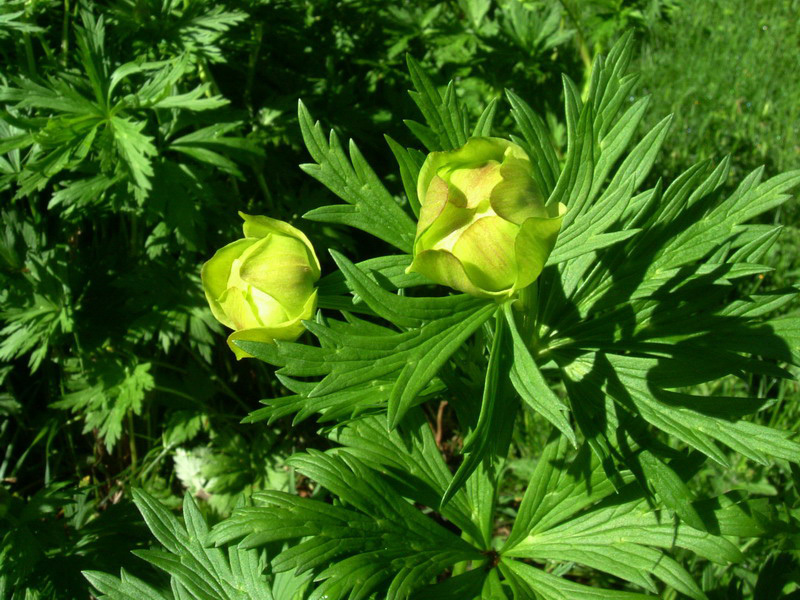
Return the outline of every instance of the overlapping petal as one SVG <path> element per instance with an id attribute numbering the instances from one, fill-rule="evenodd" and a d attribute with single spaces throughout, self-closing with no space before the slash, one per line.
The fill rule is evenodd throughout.
<path id="1" fill-rule="evenodd" d="M 306 330 L 302 324 L 302 320 L 309 320 L 313 317 L 317 303 L 317 291 L 315 290 L 307 300 L 299 314 L 275 325 L 248 328 L 235 331 L 228 336 L 227 343 L 238 359 L 249 358 L 253 356 L 234 343 L 237 340 L 255 341 L 267 343 L 271 343 L 276 340 L 289 341 L 294 341 Z"/>
<path id="2" fill-rule="evenodd" d="M 301 231 L 286 223 L 263 216 L 253 216 L 239 213 L 243 220 L 245 237 L 222 248 L 204 265 L 201 273 L 204 291 L 214 316 L 224 325 L 234 330 L 227 342 L 238 358 L 250 356 L 235 344 L 236 339 L 271 343 L 275 340 L 295 340 L 304 330 L 301 320 L 311 319 L 316 308 L 317 294 L 313 284 L 320 278 L 320 266 L 310 241 Z"/>

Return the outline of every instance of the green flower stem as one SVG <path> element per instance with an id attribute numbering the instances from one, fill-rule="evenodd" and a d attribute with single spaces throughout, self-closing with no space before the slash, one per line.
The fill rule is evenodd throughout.
<path id="1" fill-rule="evenodd" d="M 170 445 L 162 448 L 155 458 L 150 461 L 147 465 L 141 472 L 138 477 L 138 479 L 140 482 L 145 480 L 150 473 L 156 466 L 160 464 L 163 459 L 171 452 L 175 445 Z"/>
<path id="2" fill-rule="evenodd" d="M 210 98 L 216 95 L 221 95 L 222 93 L 220 88 L 208 65 L 207 61 L 203 58 L 198 58 L 199 76 L 201 81 L 210 85 L 206 91 L 206 96 Z"/>
<path id="3" fill-rule="evenodd" d="M 270 213 L 275 209 L 274 200 L 266 180 L 262 172 L 254 166 L 253 171 L 258 185 L 263 195 L 266 202 L 266 207 Z"/>
<path id="4" fill-rule="evenodd" d="M 540 342 L 538 334 L 538 321 L 539 295 L 538 280 L 520 291 L 518 300 L 513 305 L 518 315 L 518 326 L 520 334 L 525 342 L 530 352 L 535 356 L 539 353 L 540 347 Z"/>
<path id="5" fill-rule="evenodd" d="M 133 416 L 132 410 L 127 412 L 129 446 L 131 461 L 131 470 L 132 474 L 137 471 L 138 455 L 136 446 Z"/>
<path id="6" fill-rule="evenodd" d="M 587 81 L 591 80 L 592 63 L 592 59 L 590 55 L 588 45 L 586 41 L 586 35 L 583 29 L 580 18 L 575 12 L 569 2 L 565 0 L 559 0 L 559 2 L 565 10 L 576 28 L 576 37 L 578 44 L 578 48 L 579 54 L 584 65 L 585 79 Z"/>
<path id="7" fill-rule="evenodd" d="M 473 477 L 486 478 L 487 487 L 479 493 L 491 495 L 491 499 L 487 495 L 485 501 L 489 506 L 474 517 L 483 537 L 477 544 L 466 538 L 469 542 L 490 550 L 494 510 L 497 502 L 497 465 L 505 460 L 508 454 L 519 403 L 509 375 L 513 365 L 513 355 L 511 337 L 502 308 L 498 307 L 495 317 L 495 324 L 491 350 L 479 416 L 476 423 L 464 440 L 463 451 L 466 458 L 459 468 L 443 498 L 443 504 L 453 496 L 456 489 Z"/>
<path id="8" fill-rule="evenodd" d="M 252 93 L 255 77 L 255 73 L 258 63 L 259 55 L 262 47 L 263 37 L 263 23 L 259 21 L 255 25 L 251 51 L 248 60 L 248 68 L 246 78 L 246 83 L 244 93 L 244 98 L 245 104 L 252 115 L 255 113 L 252 100 Z"/>

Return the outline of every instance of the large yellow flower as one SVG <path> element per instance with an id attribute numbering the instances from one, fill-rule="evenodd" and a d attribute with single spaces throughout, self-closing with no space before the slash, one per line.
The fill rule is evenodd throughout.
<path id="1" fill-rule="evenodd" d="M 556 242 L 565 208 L 563 204 L 547 208 L 541 191 L 533 177 L 530 160 L 522 148 L 508 141 L 497 138 L 471 138 L 463 148 L 429 154 L 420 171 L 418 189 L 421 207 L 414 248 L 413 262 L 407 270 L 423 274 L 433 281 L 472 295 L 502 300 L 533 283 L 540 274 Z"/>

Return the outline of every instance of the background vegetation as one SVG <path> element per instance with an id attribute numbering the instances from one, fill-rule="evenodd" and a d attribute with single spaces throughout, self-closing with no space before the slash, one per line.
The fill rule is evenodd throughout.
<path id="1" fill-rule="evenodd" d="M 296 166 L 307 161 L 296 114 L 298 97 L 321 122 L 353 138 L 399 198 L 403 192 L 388 145 L 374 145 L 381 132 L 406 145 L 411 136 L 402 119 L 415 114 L 405 56 L 414 56 L 440 85 L 456 79 L 472 120 L 507 87 L 548 117 L 551 137 L 564 150 L 565 137 L 560 115 L 562 71 L 586 87 L 593 55 L 607 50 L 626 30 L 634 29 L 641 84 L 629 100 L 651 95 L 650 127 L 669 112 L 676 116 L 655 175 L 671 178 L 697 160 L 733 154 L 731 183 L 762 163 L 768 176 L 800 165 L 800 2 L 792 0 L 682 2 L 678 0 L 471 0 L 374 2 L 367 0 L 125 0 L 90 2 L 6 0 L 0 4 L 0 195 L 0 320 L 0 598 L 88 598 L 90 589 L 80 570 L 137 570 L 129 551 L 150 546 L 150 535 L 130 500 L 133 486 L 178 509 L 187 490 L 211 524 L 229 514 L 235 504 L 261 488 L 311 493 L 307 482 L 283 462 L 293 450 L 322 444 L 312 423 L 241 424 L 260 398 L 281 396 L 281 385 L 261 361 L 235 362 L 201 294 L 198 268 L 217 248 L 238 237 L 237 210 L 294 221 L 307 210 L 328 203 L 329 194 Z M 731 472 L 706 466 L 695 482 L 721 493 L 734 487 L 765 495 L 786 522 L 785 530 L 754 543 L 735 570 L 697 560 L 694 573 L 719 598 L 778 598 L 777 582 L 798 580 L 798 473 L 787 466 L 767 471 L 740 460 Z M 750 381 L 730 380 L 701 392 L 728 396 L 736 386 L 774 400 L 757 418 L 784 429 L 797 430 L 799 385 L 764 376 Z M 742 286 L 792 286 L 800 268 L 797 200 L 766 217 L 785 226 L 767 260 L 776 270 Z M 509 522 L 514 518 L 522 490 L 544 445 L 541 420 L 531 413 L 515 433 L 513 471 L 520 479 L 501 493 Z M 317 244 L 357 255 L 365 240 L 328 226 L 303 223 Z M 441 451 L 449 457 L 461 447 L 445 405 L 428 415 Z"/>

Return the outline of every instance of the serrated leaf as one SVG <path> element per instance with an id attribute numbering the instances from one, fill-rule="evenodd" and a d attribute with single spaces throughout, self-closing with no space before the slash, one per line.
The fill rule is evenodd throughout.
<path id="1" fill-rule="evenodd" d="M 361 229 L 391 244 L 405 252 L 410 252 L 415 234 L 415 225 L 405 212 L 400 208 L 373 171 L 352 141 L 349 148 L 350 160 L 346 157 L 337 136 L 332 131 L 328 140 L 323 135 L 321 125 L 315 122 L 301 101 L 298 108 L 298 116 L 305 144 L 316 164 L 300 165 L 304 171 L 319 181 L 348 204 L 323 207 L 311 211 L 304 216 L 309 219 L 344 224 Z"/>
<path id="2" fill-rule="evenodd" d="M 441 582 L 422 588 L 412 596 L 412 600 L 485 600 L 496 600 L 492 597 L 486 598 L 482 593 L 484 584 L 488 576 L 492 571 L 487 572 L 483 569 L 474 569 L 465 573 L 448 578 Z"/>
<path id="3" fill-rule="evenodd" d="M 499 100 L 495 97 L 487 105 L 481 114 L 472 133 L 472 137 L 491 137 L 492 128 Z"/>
<path id="4" fill-rule="evenodd" d="M 164 596 L 157 590 L 140 579 L 127 573 L 123 568 L 119 578 L 97 571 L 86 571 L 82 572 L 91 585 L 102 594 L 99 598 L 111 600 L 168 600 L 168 597 Z"/>
<path id="5" fill-rule="evenodd" d="M 464 458 L 444 493 L 441 500 L 441 506 L 445 506 L 484 460 L 504 459 L 509 449 L 502 439 L 501 431 L 512 431 L 517 411 L 516 402 L 511 402 L 510 394 L 507 393 L 509 372 L 513 361 L 512 357 L 511 342 L 504 315 L 499 307 L 495 312 L 494 334 L 485 376 L 480 412 L 477 421 L 464 439 L 462 450 Z"/>
<path id="6" fill-rule="evenodd" d="M 142 195 L 151 187 L 150 179 L 153 174 L 151 159 L 156 154 L 156 150 L 152 142 L 152 138 L 142 133 L 145 122 L 133 122 L 130 118 L 118 117 L 112 117 L 108 122 L 108 126 L 113 132 L 113 138 L 118 151 Z"/>
<path id="7" fill-rule="evenodd" d="M 692 504 L 694 497 L 687 485 L 679 475 L 674 470 L 651 451 L 644 449 L 639 453 L 637 458 L 647 482 L 652 486 L 666 507 L 674 511 L 686 523 L 698 530 L 706 530 L 707 527 Z"/>
<path id="8" fill-rule="evenodd" d="M 358 270 L 377 282 L 382 287 L 388 287 L 392 289 L 399 289 L 428 284 L 428 280 L 418 273 L 406 273 L 406 268 L 411 265 L 412 258 L 409 254 L 399 255 L 381 256 L 365 260 L 355 264 Z M 320 296 L 346 295 L 353 289 L 347 283 L 344 274 L 341 270 L 337 270 L 325 276 L 317 283 Z M 351 306 L 353 301 L 347 300 Z M 337 257 L 342 255 L 337 253 Z"/>
<path id="9" fill-rule="evenodd" d="M 156 500 L 141 490 L 134 489 L 134 500 L 150 530 L 167 550 L 141 550 L 134 553 L 172 576 L 173 587 L 185 589 L 193 598 L 205 600 L 255 600 L 269 593 L 266 581 L 259 577 L 264 564 L 255 553 L 245 550 L 231 550 L 228 556 L 216 548 L 207 548 L 205 544 L 209 529 L 189 493 L 184 498 L 185 526 Z M 243 581 L 240 577 L 244 572 L 248 578 Z"/>
<path id="10" fill-rule="evenodd" d="M 452 475 L 443 460 L 428 424 L 418 408 L 410 411 L 401 425 L 389 433 L 385 417 L 380 416 L 360 418 L 350 422 L 344 428 L 332 431 L 332 438 L 373 469 L 383 473 L 400 494 L 430 507 L 439 506 L 443 495 L 452 479 Z M 471 518 L 476 512 L 467 494 L 459 492 L 441 509 L 441 514 L 476 540 L 482 539 L 482 535 Z"/>
<path id="11" fill-rule="evenodd" d="M 412 82 L 416 90 L 409 93 L 427 122 L 427 128 L 417 123 L 406 121 L 410 129 L 423 143 L 429 151 L 451 150 L 465 145 L 469 136 L 465 114 L 456 96 L 452 82 L 448 85 L 444 98 L 440 95 L 429 76 L 425 72 L 421 66 L 411 55 L 407 55 L 407 64 Z"/>
<path id="12" fill-rule="evenodd" d="M 209 537 L 217 543 L 244 537 L 241 546 L 254 547 L 275 540 L 311 537 L 284 551 L 273 560 L 273 570 L 279 572 L 295 569 L 302 571 L 321 566 L 328 567 L 317 577 L 326 580 L 317 591 L 318 597 L 335 590 L 340 594 L 348 591 L 365 598 L 384 581 L 389 582 L 388 599 L 408 598 L 413 591 L 447 566 L 465 560 L 481 560 L 481 555 L 476 549 L 423 515 L 399 495 L 377 474 L 369 471 L 355 457 L 312 451 L 306 455 L 297 455 L 291 460 L 298 469 L 343 499 L 347 508 L 331 506 L 323 502 L 276 492 L 260 492 L 255 495 L 256 501 L 267 505 L 237 509 L 232 517 L 216 526 Z"/>
<path id="13" fill-rule="evenodd" d="M 523 134 L 524 139 L 512 137 L 514 141 L 522 146 L 531 158 L 531 163 L 534 169 L 534 175 L 544 194 L 549 197 L 556 185 L 559 175 L 559 163 L 550 138 L 550 134 L 544 121 L 518 96 L 509 90 L 505 91 L 512 108 L 511 114 Z"/>
<path id="14" fill-rule="evenodd" d="M 420 201 L 417 195 L 417 181 L 420 169 L 424 161 L 424 155 L 416 150 L 404 148 L 386 134 L 385 138 L 399 166 L 402 183 L 410 206 L 415 216 L 418 218 L 420 210 Z"/>
<path id="15" fill-rule="evenodd" d="M 510 582 L 515 593 L 515 600 L 523 600 L 538 596 L 545 600 L 642 600 L 655 597 L 642 594 L 591 587 L 583 585 L 555 576 L 535 567 L 514 560 L 502 560 L 499 567 Z"/>
<path id="16" fill-rule="evenodd" d="M 415 327 L 427 322 L 446 317 L 471 305 L 477 306 L 480 302 L 464 294 L 444 297 L 408 297 L 390 293 L 377 284 L 361 270 L 340 253 L 332 250 L 331 255 L 343 274 L 351 290 L 378 315 L 397 325 L 407 327 Z"/>
<path id="17" fill-rule="evenodd" d="M 721 419 L 701 412 L 700 407 L 688 401 L 694 397 L 671 396 L 651 383 L 649 374 L 659 364 L 656 359 L 635 358 L 608 354 L 603 357 L 618 379 L 607 387 L 608 393 L 629 410 L 637 411 L 644 419 L 689 444 L 722 464 L 727 464 L 727 457 L 720 452 L 715 442 L 721 442 L 738 452 L 759 463 L 766 464 L 771 456 L 794 462 L 800 461 L 800 445 L 788 439 L 789 433 L 742 420 Z"/>

